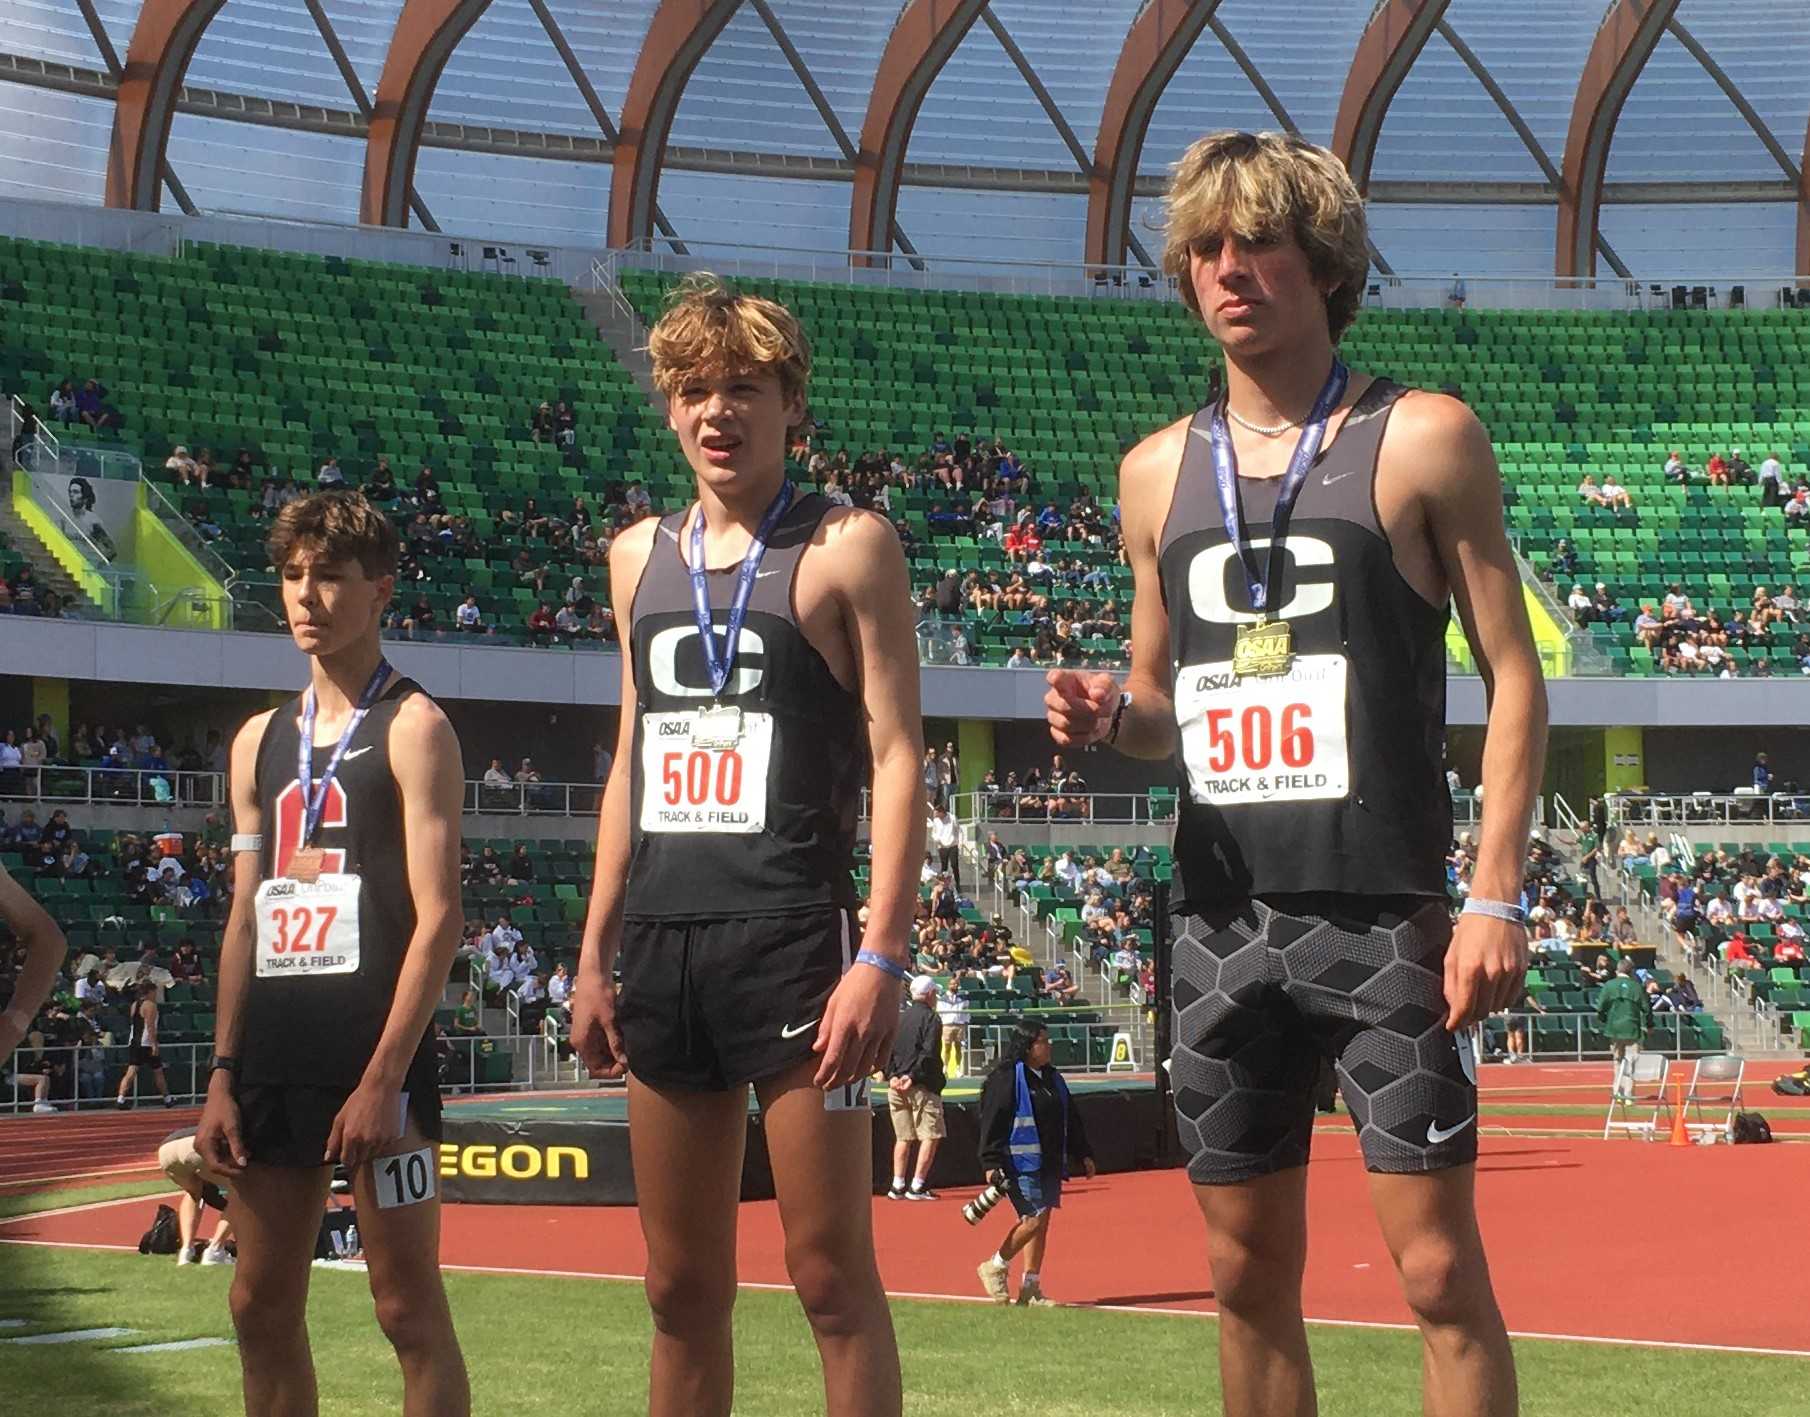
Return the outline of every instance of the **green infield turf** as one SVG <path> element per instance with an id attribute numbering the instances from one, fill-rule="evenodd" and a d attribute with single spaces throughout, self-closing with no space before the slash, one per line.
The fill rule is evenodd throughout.
<path id="1" fill-rule="evenodd" d="M 0 1319 L 26 1319 L 28 1326 L 0 1329 L 0 1389 L 7 1411 L 58 1417 L 210 1417 L 239 1412 L 237 1358 L 230 1346 L 134 1355 L 108 1351 L 129 1345 L 231 1336 L 225 1301 L 230 1270 L 176 1267 L 171 1259 L 0 1245 Z M 1028 1417 L 1188 1417 L 1218 1411 L 1212 1320 L 1065 1310 L 1034 1311 L 952 1303 L 900 1301 L 894 1305 L 904 1362 L 907 1413 L 915 1417 L 1024 1414 Z M 649 1324 L 639 1287 L 617 1282 L 452 1273 L 447 1282 L 473 1380 L 475 1412 L 530 1417 L 626 1417 L 644 1411 Z M 1794 1417 L 1804 1409 L 1802 1360 L 1530 1341 L 1519 1344 L 1524 1412 L 1531 1417 Z M 374 1323 L 362 1273 L 316 1270 L 309 1319 L 324 1414 L 340 1417 L 390 1417 L 400 1409 L 400 1379 Z M 737 1308 L 738 1417 L 795 1417 L 821 1411 L 814 1347 L 790 1295 L 745 1291 Z M 1399 1417 L 1419 1411 L 1418 1342 L 1408 1333 L 1316 1327 L 1311 1330 L 1323 1410 L 1330 1417 Z M 114 1326 L 138 1329 L 133 1336 L 52 1346 L 22 1346 L 4 1341 L 28 1334 Z"/>

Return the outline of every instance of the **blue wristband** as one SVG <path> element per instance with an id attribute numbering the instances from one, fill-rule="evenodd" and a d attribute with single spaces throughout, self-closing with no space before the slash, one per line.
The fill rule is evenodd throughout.
<path id="1" fill-rule="evenodd" d="M 902 982 L 909 977 L 907 969 L 889 958 L 867 949 L 862 949 L 856 953 L 854 963 L 869 965 Z"/>
<path id="2" fill-rule="evenodd" d="M 1475 897 L 1466 898 L 1460 914 L 1479 914 L 1525 927 L 1527 914 L 1519 905 Z"/>

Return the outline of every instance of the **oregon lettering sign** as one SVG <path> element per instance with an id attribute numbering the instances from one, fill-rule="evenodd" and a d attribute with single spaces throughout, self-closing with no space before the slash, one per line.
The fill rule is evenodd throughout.
<path id="1" fill-rule="evenodd" d="M 503 1180 L 521 1182 L 540 1179 L 557 1180 L 567 1177 L 581 1181 L 589 1179 L 589 1158 L 585 1149 L 575 1146 L 541 1146 L 520 1142 L 499 1146 L 492 1144 L 461 1145 L 447 1141 L 440 1146 L 440 1175 L 447 1179 Z"/>

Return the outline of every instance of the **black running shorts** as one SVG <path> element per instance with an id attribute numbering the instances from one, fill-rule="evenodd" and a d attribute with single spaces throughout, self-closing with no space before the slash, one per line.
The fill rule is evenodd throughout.
<path id="1" fill-rule="evenodd" d="M 827 1001 L 858 950 L 857 927 L 846 908 L 832 907 L 807 912 L 724 920 L 629 919 L 622 926 L 621 985 L 616 1014 L 632 1075 L 647 1084 L 719 1091 L 777 1075 L 810 1055 Z M 848 1089 L 847 1105 L 866 1105 L 863 1087 Z"/>
<path id="2" fill-rule="evenodd" d="M 1249 901 L 1211 916 L 1175 917 L 1172 974 L 1174 1033 L 1171 1079 L 1183 1144 L 1190 1150 L 1189 1178 L 1199 1184 L 1232 1184 L 1307 1164 L 1318 1084 L 1328 1064 L 1335 1068 L 1369 1171 L 1424 1174 L 1475 1160 L 1477 1091 L 1470 1037 L 1447 1033 L 1443 970 L 1452 922 L 1443 899 L 1318 895 Z"/>
<path id="3" fill-rule="evenodd" d="M 241 1137 L 252 1163 L 296 1168 L 321 1166 L 334 1120 L 350 1096 L 347 1090 L 284 1084 L 240 1084 L 234 1089 L 240 1112 Z M 438 1144 L 443 1135 L 441 1103 L 434 1060 L 430 1054 L 416 1057 L 404 1082 L 398 1136 L 405 1132 L 407 1119 L 412 1117 L 425 1140 Z"/>

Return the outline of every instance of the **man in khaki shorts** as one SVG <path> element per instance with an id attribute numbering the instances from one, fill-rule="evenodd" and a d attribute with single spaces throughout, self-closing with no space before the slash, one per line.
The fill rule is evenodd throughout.
<path id="1" fill-rule="evenodd" d="M 201 1210 L 204 1205 L 212 1204 L 223 1213 L 200 1260 L 204 1266 L 232 1263 L 224 1247 L 233 1227 L 224 1212 L 227 1202 L 224 1179 L 207 1167 L 197 1147 L 195 1127 L 173 1132 L 159 1148 L 158 1167 L 183 1192 L 178 1208 L 180 1244 L 176 1259 L 179 1266 L 194 1263 L 193 1247 Z"/>
<path id="2" fill-rule="evenodd" d="M 942 1023 L 934 1004 L 939 990 L 931 975 L 917 975 L 910 983 L 911 1004 L 896 1037 L 887 1072 L 889 1083 L 889 1112 L 894 1130 L 893 1175 L 887 1199 L 923 1201 L 937 1198 L 926 1182 L 940 1141 L 946 1134 L 941 1094 L 947 1082 L 942 1057 Z M 908 1189 L 906 1179 L 914 1141 L 921 1147 Z"/>

